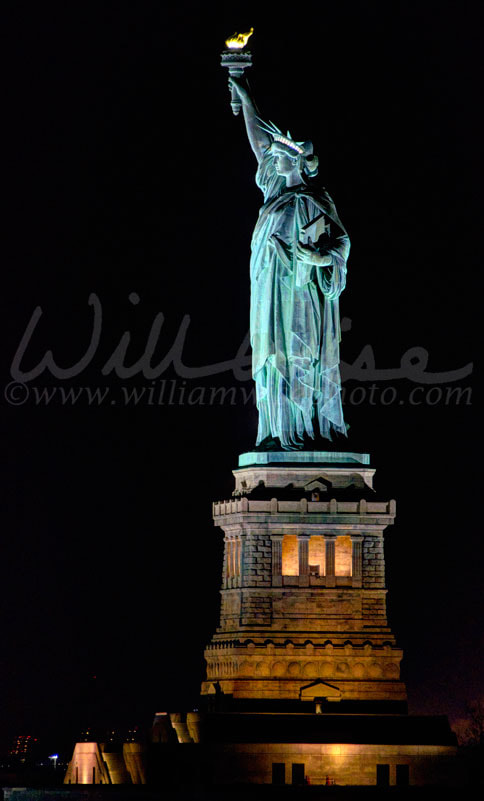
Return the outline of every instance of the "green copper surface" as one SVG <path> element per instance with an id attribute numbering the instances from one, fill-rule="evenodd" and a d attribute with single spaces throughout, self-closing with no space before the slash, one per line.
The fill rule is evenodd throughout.
<path id="1" fill-rule="evenodd" d="M 346 284 L 346 264 L 350 247 L 349 239 L 330 196 L 316 178 L 318 163 L 311 141 L 294 141 L 289 133 L 285 135 L 272 123 L 264 123 L 259 117 L 247 85 L 231 77 L 229 86 L 240 96 L 249 140 L 258 162 L 255 182 L 265 197 L 252 237 L 250 270 L 251 290 L 250 324 L 253 374 L 259 418 L 257 444 L 289 450 L 307 449 L 321 438 L 331 439 L 332 432 L 347 434 L 342 407 L 339 362 L 340 325 L 338 299 Z"/>
<path id="2" fill-rule="evenodd" d="M 250 452 L 239 455 L 238 464 L 239 467 L 245 467 L 253 465 L 261 465 L 275 463 L 321 464 L 332 464 L 355 463 L 366 465 L 370 465 L 370 455 L 362 453 L 338 452 L 316 451 L 297 451 L 289 453 L 286 451 L 259 452 Z"/>

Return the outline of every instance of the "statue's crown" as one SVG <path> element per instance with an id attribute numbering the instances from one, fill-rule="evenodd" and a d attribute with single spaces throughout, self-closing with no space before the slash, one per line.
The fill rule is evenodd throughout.
<path id="1" fill-rule="evenodd" d="M 267 123 L 259 119 L 259 127 L 271 136 L 273 140 L 285 145 L 296 152 L 301 155 L 305 154 L 304 143 L 293 140 L 288 130 L 285 136 L 282 132 L 275 124 L 270 121 Z"/>

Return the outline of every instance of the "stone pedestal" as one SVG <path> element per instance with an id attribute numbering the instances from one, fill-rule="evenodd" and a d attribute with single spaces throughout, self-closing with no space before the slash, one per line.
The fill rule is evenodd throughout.
<path id="1" fill-rule="evenodd" d="M 185 757 L 180 764 L 180 776 L 204 776 L 215 785 L 270 783 L 360 785 L 458 785 L 464 776 L 458 757 L 455 738 L 445 717 L 408 716 L 405 685 L 400 679 L 401 652 L 387 623 L 383 534 L 395 517 L 395 501 L 379 500 L 373 489 L 374 470 L 366 453 L 247 453 L 240 457 L 232 499 L 213 504 L 214 524 L 223 530 L 225 544 L 222 581 L 220 623 L 205 651 L 207 670 L 198 711 L 169 716 Z"/>
<path id="2" fill-rule="evenodd" d="M 288 452 L 243 454 L 239 459 L 239 468 L 234 470 L 235 490 L 232 499 L 213 504 L 214 524 L 223 530 L 225 544 L 221 596 L 220 624 L 205 651 L 208 675 L 202 685 L 202 695 L 223 696 L 237 700 L 298 701 L 363 704 L 406 703 L 406 690 L 400 679 L 401 652 L 387 623 L 383 532 L 395 519 L 395 501 L 378 501 L 373 490 L 374 473 L 367 454 Z"/>

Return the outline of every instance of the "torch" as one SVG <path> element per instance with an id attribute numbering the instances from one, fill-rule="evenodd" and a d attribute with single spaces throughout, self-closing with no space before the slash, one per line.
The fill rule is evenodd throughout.
<path id="1" fill-rule="evenodd" d="M 225 42 L 227 49 L 222 52 L 221 61 L 222 66 L 228 68 L 229 75 L 234 77 L 239 78 L 243 75 L 244 70 L 252 65 L 252 56 L 250 52 L 243 50 L 254 30 L 252 27 L 249 32 L 244 34 L 235 34 Z M 231 99 L 231 105 L 234 115 L 238 115 L 240 111 L 241 105 L 236 89 L 232 88 Z"/>

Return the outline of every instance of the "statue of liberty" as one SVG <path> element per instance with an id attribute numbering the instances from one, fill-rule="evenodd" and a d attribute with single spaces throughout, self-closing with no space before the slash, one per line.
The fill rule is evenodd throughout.
<path id="1" fill-rule="evenodd" d="M 252 238 L 250 274 L 251 287 L 250 330 L 253 355 L 252 372 L 256 387 L 256 398 L 259 417 L 257 447 L 263 450 L 311 449 L 320 438 L 331 440 L 331 433 L 347 434 L 342 410 L 339 362 L 339 297 L 345 286 L 347 260 L 351 243 L 329 195 L 314 179 L 319 168 L 311 141 L 295 142 L 289 133 L 285 135 L 272 123 L 264 123 L 260 118 L 247 85 L 237 78 L 229 77 L 229 87 L 236 91 L 242 105 L 248 138 L 258 162 L 256 182 L 265 197 Z"/>

